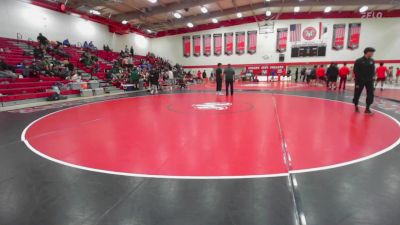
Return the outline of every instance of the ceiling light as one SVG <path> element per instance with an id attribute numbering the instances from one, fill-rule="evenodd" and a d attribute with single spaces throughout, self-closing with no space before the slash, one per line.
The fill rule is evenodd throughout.
<path id="1" fill-rule="evenodd" d="M 127 20 L 124 20 L 120 23 L 125 24 L 129 23 L 128 22 Z"/>
<path id="2" fill-rule="evenodd" d="M 151 3 L 157 3 L 157 0 L 147 0 Z"/>
<path id="3" fill-rule="evenodd" d="M 101 13 L 99 11 L 95 10 L 89 10 L 89 13 L 92 14 L 97 15 L 101 15 Z"/>
<path id="4" fill-rule="evenodd" d="M 218 19 L 214 18 L 212 20 L 213 23 L 218 23 Z"/>
<path id="5" fill-rule="evenodd" d="M 268 16 L 268 17 L 272 15 L 272 12 L 269 10 L 266 11 L 266 16 Z"/>
<path id="6" fill-rule="evenodd" d="M 190 28 L 193 28 L 194 27 L 193 23 L 189 22 L 188 24 L 187 22 L 187 26 Z"/>
<path id="7" fill-rule="evenodd" d="M 179 19 L 183 17 L 182 16 L 180 13 L 176 12 L 173 14 L 175 18 Z"/>
<path id="8" fill-rule="evenodd" d="M 208 11 L 208 9 L 206 7 L 202 6 L 201 9 L 202 14 L 203 13 L 207 13 Z"/>
<path id="9" fill-rule="evenodd" d="M 368 10 L 368 6 L 362 6 L 359 10 L 360 13 L 363 13 L 367 11 Z"/>
<path id="10" fill-rule="evenodd" d="M 266 2 L 270 2 L 270 0 L 266 0 Z"/>
<path id="11" fill-rule="evenodd" d="M 331 12 L 332 8 L 332 7 L 329 6 L 325 8 L 324 11 L 326 13 L 327 13 Z"/>
<path id="12" fill-rule="evenodd" d="M 236 14 L 238 18 L 241 18 L 243 16 L 241 12 L 239 12 Z"/>
<path id="13" fill-rule="evenodd" d="M 299 6 L 295 6 L 297 7 L 294 7 L 294 12 L 299 12 L 300 11 L 300 7 Z"/>

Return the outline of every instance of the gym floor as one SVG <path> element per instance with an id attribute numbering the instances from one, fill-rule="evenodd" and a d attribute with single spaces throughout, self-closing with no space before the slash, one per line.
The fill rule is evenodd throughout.
<path id="1" fill-rule="evenodd" d="M 160 225 L 226 225 L 267 225 L 397 225 L 400 206 L 400 148 L 399 103 L 377 96 L 373 116 L 355 113 L 351 104 L 352 92 L 326 92 L 324 88 L 290 83 L 239 83 L 234 96 L 215 95 L 213 84 L 191 86 L 188 90 L 169 92 L 154 96 L 143 93 L 132 93 L 120 97 L 56 104 L 0 113 L 1 128 L 0 139 L 0 225 L 117 225 Z"/>

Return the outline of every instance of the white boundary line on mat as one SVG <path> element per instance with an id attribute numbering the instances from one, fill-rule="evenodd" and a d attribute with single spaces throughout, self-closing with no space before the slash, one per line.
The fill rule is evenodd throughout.
<path id="1" fill-rule="evenodd" d="M 56 163 L 70 167 L 93 172 L 133 177 L 153 178 L 174 179 L 251 179 L 258 178 L 281 177 L 287 176 L 290 174 L 296 174 L 313 172 L 331 169 L 350 165 L 371 159 L 383 154 L 393 149 L 400 144 L 400 137 L 394 143 L 387 147 L 374 153 L 374 154 L 357 159 L 342 163 L 326 166 L 300 170 L 294 170 L 287 173 L 270 174 L 260 175 L 223 176 L 179 176 L 163 175 L 143 174 L 139 174 L 96 169 L 65 162 L 46 155 L 34 148 L 26 138 L 26 133 L 30 127 L 40 120 L 57 113 L 74 108 L 111 101 L 120 101 L 125 99 L 157 96 L 161 95 L 146 95 L 144 96 L 136 96 L 116 99 L 112 99 L 75 106 L 53 112 L 37 119 L 30 123 L 23 131 L 21 135 L 21 139 L 31 151 L 40 156 Z M 353 105 L 351 103 L 335 100 L 313 97 L 285 94 L 263 93 L 249 93 L 243 92 L 240 94 L 260 94 L 279 95 L 296 97 L 303 98 L 309 98 L 336 102 Z M 398 126 L 400 126 L 400 122 L 391 116 L 383 112 L 374 109 L 375 112 L 380 113 L 396 122 Z M 172 93 L 170 94 L 162 94 L 165 95 L 173 95 L 178 93 Z M 198 93 L 181 93 L 184 94 L 200 94 Z"/>

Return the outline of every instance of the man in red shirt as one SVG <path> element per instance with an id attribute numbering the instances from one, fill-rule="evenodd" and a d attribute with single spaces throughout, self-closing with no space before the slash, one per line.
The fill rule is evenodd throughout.
<path id="1" fill-rule="evenodd" d="M 377 79 L 376 78 L 375 89 L 376 87 L 377 86 L 380 81 L 381 83 L 381 91 L 383 91 L 384 82 L 386 81 L 386 76 L 389 72 L 389 71 L 386 66 L 385 67 L 383 62 L 379 64 L 381 65 L 376 69 L 376 73 Z"/>
<path id="2" fill-rule="evenodd" d="M 322 82 L 326 82 L 326 86 L 329 87 L 327 80 L 325 76 L 326 72 L 325 71 L 324 65 L 319 65 L 321 66 L 317 69 L 316 73 L 318 81 Z"/>
<path id="3" fill-rule="evenodd" d="M 343 90 L 345 90 L 346 86 L 347 76 L 349 75 L 350 71 L 351 70 L 347 67 L 347 63 L 343 63 L 345 64 L 340 68 L 339 73 L 340 79 L 339 90 L 341 90 L 343 84 Z"/>
<path id="4" fill-rule="evenodd" d="M 397 68 L 396 77 L 396 83 L 397 85 L 399 80 L 400 74 L 400 68 Z"/>

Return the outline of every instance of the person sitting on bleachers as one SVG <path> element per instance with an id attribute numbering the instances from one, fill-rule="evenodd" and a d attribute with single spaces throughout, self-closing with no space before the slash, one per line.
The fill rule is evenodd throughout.
<path id="1" fill-rule="evenodd" d="M 49 44 L 49 40 L 44 36 L 43 37 L 42 33 L 39 33 L 38 37 L 37 38 L 38 43 L 39 41 L 40 46 L 42 49 L 46 49 L 47 45 Z"/>
<path id="2" fill-rule="evenodd" d="M 31 69 L 29 65 L 25 65 L 23 71 L 22 75 L 23 75 L 24 78 L 27 78 L 31 76 Z"/>
<path id="3" fill-rule="evenodd" d="M 37 59 L 43 59 L 44 55 L 42 48 L 38 47 L 36 47 L 33 51 L 34 58 Z"/>
<path id="4" fill-rule="evenodd" d="M 16 78 L 18 77 L 17 74 L 14 73 L 14 68 L 3 61 L 3 59 L 0 59 L 0 78 Z"/>
<path id="5" fill-rule="evenodd" d="M 69 41 L 68 38 L 63 41 L 63 45 L 69 47 L 71 46 Z"/>
<path id="6" fill-rule="evenodd" d="M 88 45 L 91 50 L 97 50 L 97 46 L 96 48 L 91 40 Z"/>
<path id="7" fill-rule="evenodd" d="M 71 81 L 72 82 L 80 82 L 81 80 L 82 75 L 81 72 L 77 72 L 79 73 L 74 73 L 73 75 L 68 77 L 67 79 Z"/>
<path id="8" fill-rule="evenodd" d="M 87 42 L 86 40 L 83 45 L 84 50 L 85 49 L 88 49 L 89 47 L 88 43 Z"/>

